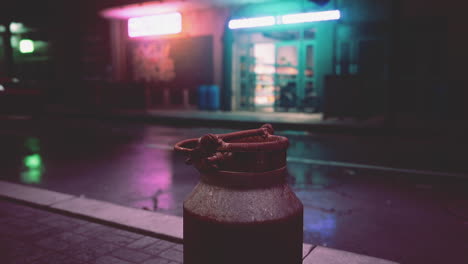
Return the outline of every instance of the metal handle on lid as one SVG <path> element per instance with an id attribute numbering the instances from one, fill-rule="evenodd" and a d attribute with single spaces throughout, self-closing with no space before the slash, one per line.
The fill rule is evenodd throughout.
<path id="1" fill-rule="evenodd" d="M 265 124 L 261 128 L 249 130 L 241 131 L 218 135 L 214 134 L 208 134 L 203 136 L 198 139 L 188 139 L 177 143 L 174 147 L 175 151 L 183 153 L 188 156 L 187 163 L 190 164 L 195 163 L 196 167 L 201 168 L 209 167 L 210 168 L 217 168 L 217 163 L 221 161 L 229 159 L 232 155 L 232 152 L 246 152 L 269 151 L 284 149 L 288 147 L 288 142 L 287 138 L 277 136 L 273 136 L 274 131 L 272 126 L 269 124 Z M 243 138 L 253 137 L 255 136 L 260 136 L 264 138 L 275 137 L 275 140 L 260 142 L 244 142 L 230 143 L 229 141 L 242 139 Z"/>
<path id="2" fill-rule="evenodd" d="M 279 136 L 275 136 L 278 140 L 263 142 L 247 142 L 235 143 L 225 142 L 228 141 L 255 136 L 262 136 L 267 138 L 273 135 L 274 131 L 270 124 L 266 124 L 258 129 L 247 130 L 223 134 L 208 134 L 199 138 L 200 139 L 195 138 L 184 140 L 177 143 L 174 148 L 177 151 L 182 153 L 189 154 L 197 149 L 202 148 L 208 151 L 226 152 L 245 151 L 260 151 L 281 149 L 288 146 L 288 141 L 286 138 Z M 194 146 L 191 148 L 187 147 L 189 146 Z"/>

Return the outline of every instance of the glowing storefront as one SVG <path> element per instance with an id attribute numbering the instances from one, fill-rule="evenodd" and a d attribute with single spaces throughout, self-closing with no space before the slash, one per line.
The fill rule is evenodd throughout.
<path id="1" fill-rule="evenodd" d="M 165 87 L 165 92 L 157 96 L 177 98 L 172 103 L 196 105 L 197 87 L 203 84 L 215 84 L 221 88 L 221 105 L 223 110 L 239 110 L 273 112 L 322 112 L 326 82 L 329 76 L 360 74 L 366 61 L 360 61 L 360 56 L 378 46 L 381 57 L 374 59 L 382 61 L 388 56 L 387 39 L 371 32 L 381 32 L 378 27 L 387 17 L 377 10 L 388 10 L 388 1 L 382 1 L 380 6 L 372 5 L 371 0 L 343 1 L 339 0 L 323 1 L 290 0 L 286 1 L 207 1 L 200 0 L 188 2 L 178 1 L 155 2 L 108 9 L 103 11 L 103 15 L 112 19 L 112 42 L 115 80 L 127 76 L 128 80 L 152 82 Z M 373 47 L 360 50 L 365 44 Z M 375 61 L 368 61 L 367 65 L 373 65 Z M 384 60 L 378 65 L 386 65 Z"/>
<path id="2" fill-rule="evenodd" d="M 325 75 L 333 73 L 333 59 L 334 35 L 336 22 L 342 16 L 339 10 L 331 9 L 331 4 L 321 7 L 311 4 L 307 8 L 304 4 L 298 5 L 290 3 L 273 5 L 263 8 L 257 4 L 249 9 L 244 13 L 259 13 L 259 9 L 265 10 L 273 15 L 231 19 L 228 26 L 230 31 L 229 35 L 233 39 L 231 60 L 232 66 L 230 83 L 232 92 L 231 101 L 232 108 L 238 110 L 250 110 L 271 112 L 275 111 L 310 112 L 316 112 L 320 110 L 320 100 Z"/>

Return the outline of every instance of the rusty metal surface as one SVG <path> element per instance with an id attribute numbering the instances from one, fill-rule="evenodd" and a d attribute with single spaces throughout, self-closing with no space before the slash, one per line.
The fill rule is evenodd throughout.
<path id="1" fill-rule="evenodd" d="M 288 139 L 284 137 L 273 135 L 273 128 L 267 124 L 258 129 L 248 130 L 231 133 L 217 135 L 213 134 L 208 134 L 197 139 L 190 139 L 182 141 L 176 144 L 174 148 L 177 151 L 187 155 L 187 164 L 193 164 L 199 171 L 206 171 L 221 170 L 243 172 L 264 172 L 280 168 L 286 166 L 286 150 L 289 145 Z"/>
<path id="2" fill-rule="evenodd" d="M 287 138 L 273 135 L 273 128 L 269 125 L 265 125 L 258 129 L 219 135 L 209 134 L 197 139 L 184 140 L 176 144 L 175 150 L 188 156 L 187 162 L 194 165 L 201 173 L 200 181 L 184 203 L 184 264 L 197 263 L 302 263 L 302 253 L 303 205 L 286 183 L 286 151 L 289 143 Z"/>

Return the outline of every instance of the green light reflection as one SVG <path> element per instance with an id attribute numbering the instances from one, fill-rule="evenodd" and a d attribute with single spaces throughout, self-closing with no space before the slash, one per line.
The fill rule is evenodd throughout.
<path id="1" fill-rule="evenodd" d="M 42 162 L 41 158 L 39 154 L 35 153 L 36 154 L 29 155 L 24 158 L 24 165 L 29 168 L 32 169 L 36 169 L 42 167 Z"/>
<path id="2" fill-rule="evenodd" d="M 27 138 L 24 144 L 25 147 L 32 152 L 38 152 L 40 150 L 39 143 L 39 139 L 34 137 L 31 137 Z"/>
<path id="3" fill-rule="evenodd" d="M 22 182 L 27 183 L 41 183 L 42 169 L 37 169 L 33 168 L 35 169 L 28 169 L 28 170 L 21 173 L 21 178 Z"/>
<path id="4" fill-rule="evenodd" d="M 21 181 L 25 183 L 41 183 L 42 175 L 45 169 L 40 155 L 38 152 L 40 148 L 39 145 L 39 139 L 32 137 L 26 139 L 25 144 L 24 144 L 27 149 L 32 152 L 32 154 L 26 155 L 23 159 L 23 167 L 24 169 L 21 173 Z"/>

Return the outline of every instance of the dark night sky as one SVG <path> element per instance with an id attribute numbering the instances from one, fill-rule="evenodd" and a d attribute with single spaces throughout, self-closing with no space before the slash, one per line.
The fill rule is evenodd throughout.
<path id="1" fill-rule="evenodd" d="M 56 22 L 58 19 L 70 16 L 73 17 L 79 14 L 82 18 L 86 18 L 86 14 L 95 13 L 97 11 L 107 7 L 142 2 L 144 1 L 120 0 L 102 0 L 98 1 L 90 0 L 71 1 L 53 0 L 45 0 L 41 1 L 35 0 L 5 0 L 0 5 L 0 22 L 4 23 L 13 20 L 20 21 L 33 24 L 37 26 L 47 26 L 51 23 Z"/>

